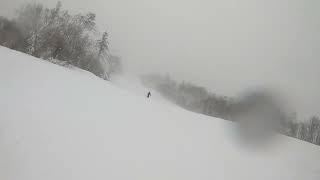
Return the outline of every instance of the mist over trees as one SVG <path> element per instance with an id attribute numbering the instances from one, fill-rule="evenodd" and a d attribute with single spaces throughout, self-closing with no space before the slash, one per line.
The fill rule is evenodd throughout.
<path id="1" fill-rule="evenodd" d="M 154 74 L 149 74 L 141 77 L 142 82 L 146 87 L 151 88 L 159 92 L 164 97 L 176 104 L 188 110 L 210 116 L 241 123 L 249 124 L 249 127 L 259 127 L 261 134 L 263 130 L 268 129 L 292 137 L 315 144 L 320 145 L 320 119 L 316 116 L 312 117 L 308 120 L 302 121 L 297 120 L 296 113 L 287 112 L 273 99 L 271 95 L 264 91 L 248 92 L 246 96 L 239 98 L 229 97 L 218 95 L 208 91 L 204 87 L 200 87 L 190 83 L 182 82 L 180 83 L 170 78 L 170 76 L 165 76 Z"/>
<path id="2" fill-rule="evenodd" d="M 25 41 L 21 31 L 18 26 L 16 22 L 7 19 L 3 17 L 0 17 L 0 44 L 3 46 L 13 49 L 21 51 L 23 51 L 26 49 L 26 45 L 27 45 Z"/>
<path id="3" fill-rule="evenodd" d="M 91 72 L 104 79 L 109 79 L 110 73 L 118 70 L 110 70 L 113 68 L 121 68 L 120 59 L 113 58 L 113 61 L 120 61 L 112 63 L 118 65 L 111 67 L 109 60 L 110 56 L 115 57 L 109 53 L 109 36 L 107 32 L 101 33 L 97 30 L 95 20 L 97 16 L 93 13 L 80 13 L 74 15 L 63 9 L 61 2 L 58 2 L 54 8 L 49 8 L 45 7 L 41 4 L 35 3 L 28 3 L 24 5 L 17 10 L 17 14 L 15 18 L 11 20 L 3 17 L 0 18 L 0 45 L 26 53 L 36 57 L 55 62 L 60 61 L 59 64 L 69 64 Z"/>

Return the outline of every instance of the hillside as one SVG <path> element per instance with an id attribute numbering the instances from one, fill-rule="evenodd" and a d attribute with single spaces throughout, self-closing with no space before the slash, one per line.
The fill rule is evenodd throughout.
<path id="1" fill-rule="evenodd" d="M 192 113 L 175 106 L 164 100 L 156 94 L 150 99 L 144 97 L 144 92 L 132 92 L 122 83 L 113 83 L 102 80 L 90 73 L 76 69 L 67 69 L 0 46 L 0 180 L 88 180 L 99 179 L 122 180 L 151 180 L 155 179 L 186 180 L 211 179 L 236 180 L 278 179 L 283 180 L 320 180 L 320 148 L 314 145 L 283 136 L 279 137 L 273 146 L 256 152 L 241 145 L 235 135 L 235 124 L 223 120 Z M 139 85 L 135 85 L 135 90 L 139 90 Z"/>

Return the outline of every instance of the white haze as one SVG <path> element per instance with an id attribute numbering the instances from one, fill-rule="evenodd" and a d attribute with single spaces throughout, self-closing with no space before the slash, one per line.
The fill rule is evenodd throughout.
<path id="1" fill-rule="evenodd" d="M 199 0 L 195 1 L 179 0 L 81 0 L 61 0 L 64 7 L 75 12 L 93 11 L 97 14 L 98 26 L 102 29 L 108 29 L 111 35 L 111 46 L 113 52 L 121 57 L 130 70 L 135 73 L 140 73 L 156 72 L 169 75 L 178 80 L 186 80 L 205 87 L 219 94 L 226 95 L 236 95 L 245 90 L 257 87 L 272 87 L 284 93 L 290 98 L 292 103 L 304 117 L 314 114 L 320 115 L 320 85 L 319 81 L 320 71 L 320 23 L 319 16 L 320 1 L 312 0 L 307 1 L 295 0 L 270 0 L 266 1 L 252 0 Z M 22 0 L 0 0 L 0 15 L 13 16 L 13 10 L 26 1 Z M 37 1 L 51 6 L 55 6 L 56 0 Z"/>

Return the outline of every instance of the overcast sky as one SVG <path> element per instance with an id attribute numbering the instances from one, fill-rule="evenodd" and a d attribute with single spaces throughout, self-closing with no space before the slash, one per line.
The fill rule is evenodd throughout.
<path id="1" fill-rule="evenodd" d="M 111 33 L 111 47 L 114 53 L 122 57 L 124 63 L 128 65 L 131 71 L 139 73 L 156 72 L 167 73 L 179 80 L 187 80 L 206 87 L 219 94 L 228 95 L 236 95 L 248 89 L 259 87 L 271 87 L 283 92 L 289 96 L 294 104 L 306 115 L 313 114 L 320 114 L 320 10 L 320 0 L 314 0 L 240 0 L 105 0 L 61 0 L 64 7 L 76 12 L 84 12 L 91 11 L 97 14 L 98 25 L 101 30 L 106 29 Z M 15 8 L 26 0 L 0 0 L 0 15 L 12 16 Z M 56 4 L 56 0 L 44 0 L 36 2 L 42 2 L 52 7 Z"/>

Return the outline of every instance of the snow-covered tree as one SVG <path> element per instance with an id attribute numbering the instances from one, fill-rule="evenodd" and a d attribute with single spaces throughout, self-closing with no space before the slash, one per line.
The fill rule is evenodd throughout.
<path id="1" fill-rule="evenodd" d="M 97 58 L 98 62 L 96 63 L 100 63 L 104 70 L 104 72 L 102 72 L 102 76 L 106 79 L 109 79 L 109 73 L 110 65 L 108 61 L 108 57 L 109 55 L 108 50 L 109 52 L 108 32 L 106 30 L 102 35 L 102 36 L 97 42 L 98 51 Z"/>

